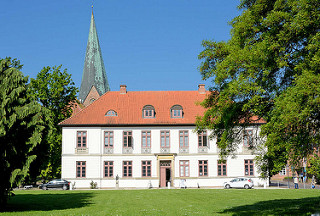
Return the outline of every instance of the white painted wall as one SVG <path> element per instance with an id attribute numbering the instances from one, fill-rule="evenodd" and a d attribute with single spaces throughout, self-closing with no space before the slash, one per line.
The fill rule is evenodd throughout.
<path id="1" fill-rule="evenodd" d="M 69 180 L 76 183 L 76 188 L 89 188 L 91 181 L 97 182 L 99 188 L 115 188 L 115 176 L 120 176 L 119 187 L 147 188 L 151 181 L 153 187 L 159 187 L 159 168 L 156 154 L 160 153 L 160 130 L 170 130 L 170 153 L 175 153 L 174 165 L 174 176 L 173 187 L 179 187 L 181 180 L 179 176 L 179 160 L 189 160 L 190 177 L 186 179 L 188 187 L 204 187 L 222 186 L 225 181 L 235 177 L 244 176 L 244 159 L 254 159 L 255 155 L 244 155 L 242 152 L 242 143 L 240 143 L 239 153 L 235 159 L 228 158 L 227 163 L 227 177 L 223 177 L 217 176 L 217 162 L 219 158 L 215 139 L 209 141 L 209 149 L 208 153 L 198 153 L 198 138 L 197 134 L 193 132 L 194 127 L 188 126 L 183 127 L 116 127 L 112 128 L 104 127 L 85 127 L 81 128 L 69 127 L 63 127 L 62 150 L 62 178 Z M 77 131 L 87 131 L 87 138 L 88 154 L 75 154 L 76 145 Z M 123 131 L 132 131 L 133 137 L 133 154 L 122 155 L 123 137 Z M 189 154 L 179 154 L 179 130 L 189 130 Z M 110 155 L 103 154 L 104 150 L 104 131 L 114 131 L 114 153 Z M 146 130 L 151 131 L 151 154 L 141 154 L 141 132 Z M 141 160 L 152 160 L 152 178 L 143 178 L 141 172 Z M 114 178 L 103 178 L 104 161 L 114 161 Z M 132 161 L 133 165 L 133 178 L 123 178 L 122 166 L 123 161 Z M 208 177 L 198 177 L 198 160 L 208 160 Z M 86 161 L 86 178 L 76 178 L 76 161 Z M 255 166 L 254 176 L 251 176 L 256 186 L 264 182 L 258 179 L 258 174 Z"/>

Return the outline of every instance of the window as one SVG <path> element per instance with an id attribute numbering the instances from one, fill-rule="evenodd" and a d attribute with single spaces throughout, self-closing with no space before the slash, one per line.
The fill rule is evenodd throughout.
<path id="1" fill-rule="evenodd" d="M 199 160 L 199 176 L 208 176 L 208 161 L 206 160 Z"/>
<path id="2" fill-rule="evenodd" d="M 113 110 L 111 110 L 107 111 L 108 112 L 104 115 L 107 116 L 117 116 L 117 112 Z"/>
<path id="3" fill-rule="evenodd" d="M 132 177 L 132 161 L 123 161 L 123 177 Z"/>
<path id="4" fill-rule="evenodd" d="M 113 161 L 105 161 L 104 164 L 104 177 L 113 177 Z"/>
<path id="5" fill-rule="evenodd" d="M 179 131 L 179 146 L 182 147 L 188 147 L 188 131 Z"/>
<path id="6" fill-rule="evenodd" d="M 142 177 L 151 177 L 151 161 L 142 161 Z"/>
<path id="7" fill-rule="evenodd" d="M 87 132 L 85 131 L 78 131 L 77 134 L 77 147 L 80 148 L 86 148 L 87 144 Z"/>
<path id="8" fill-rule="evenodd" d="M 143 110 L 142 116 L 143 114 L 143 118 L 155 118 L 155 108 L 151 105 L 148 105 L 144 106 L 142 112 Z"/>
<path id="9" fill-rule="evenodd" d="M 252 147 L 253 145 L 253 131 L 251 130 L 245 130 L 244 132 L 243 143 L 244 141 L 244 146 L 247 147 Z"/>
<path id="10" fill-rule="evenodd" d="M 189 161 L 187 160 L 181 160 L 180 162 L 179 160 L 180 170 L 180 177 L 188 177 L 189 175 Z"/>
<path id="11" fill-rule="evenodd" d="M 286 167 L 284 167 L 279 173 L 279 175 L 284 176 L 286 175 Z"/>
<path id="12" fill-rule="evenodd" d="M 254 163 L 252 159 L 248 160 L 244 160 L 245 170 L 245 175 L 248 176 L 253 176 L 254 174 Z"/>
<path id="13" fill-rule="evenodd" d="M 178 105 L 173 105 L 175 106 L 171 107 L 171 111 L 170 109 L 171 114 L 171 118 L 183 118 L 183 111 L 182 106 Z"/>
<path id="14" fill-rule="evenodd" d="M 198 134 L 198 146 L 201 147 L 206 147 L 207 145 L 207 133 L 208 132 L 204 131 Z"/>
<path id="15" fill-rule="evenodd" d="M 142 147 L 146 148 L 150 148 L 151 146 L 151 131 L 142 131 Z"/>
<path id="16" fill-rule="evenodd" d="M 105 131 L 104 139 L 104 143 L 106 148 L 113 148 L 113 141 L 114 143 L 113 136 L 113 131 Z"/>
<path id="17" fill-rule="evenodd" d="M 161 148 L 169 148 L 170 146 L 170 131 L 162 131 L 160 132 L 161 136 Z"/>
<path id="18" fill-rule="evenodd" d="M 124 131 L 123 134 L 123 147 L 132 147 L 132 132 L 130 131 Z"/>
<path id="19" fill-rule="evenodd" d="M 76 177 L 79 178 L 85 178 L 86 176 L 86 162 L 84 161 L 77 161 L 76 164 Z"/>
<path id="20" fill-rule="evenodd" d="M 218 160 L 217 169 L 218 167 L 218 176 L 227 176 L 227 166 L 226 161 L 224 161 Z"/>

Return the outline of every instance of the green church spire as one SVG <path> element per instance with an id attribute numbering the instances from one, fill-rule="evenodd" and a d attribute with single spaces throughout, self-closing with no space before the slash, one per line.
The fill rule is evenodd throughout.
<path id="1" fill-rule="evenodd" d="M 92 11 L 90 27 L 85 59 L 83 72 L 81 85 L 80 89 L 79 98 L 82 103 L 84 102 L 88 94 L 92 88 L 94 86 L 100 96 L 106 92 L 110 90 L 108 82 L 104 64 L 100 47 L 96 28 L 94 18 L 93 11 Z"/>

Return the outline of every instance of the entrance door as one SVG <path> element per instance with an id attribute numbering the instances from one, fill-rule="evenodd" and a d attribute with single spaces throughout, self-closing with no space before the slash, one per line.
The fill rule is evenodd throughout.
<path id="1" fill-rule="evenodd" d="M 160 161 L 160 187 L 166 187 L 169 181 L 171 181 L 171 161 Z"/>

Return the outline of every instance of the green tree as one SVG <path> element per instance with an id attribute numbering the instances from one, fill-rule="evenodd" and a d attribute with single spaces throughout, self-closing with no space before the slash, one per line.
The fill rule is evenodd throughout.
<path id="1" fill-rule="evenodd" d="M 44 132 L 45 137 L 36 150 L 38 157 L 32 168 L 31 166 L 32 171 L 30 175 L 31 180 L 35 180 L 35 177 L 39 175 L 44 180 L 61 177 L 61 150 L 62 134 L 60 126 L 57 124 L 71 116 L 72 112 L 70 105 L 70 103 L 76 101 L 76 95 L 79 90 L 75 87 L 70 74 L 67 73 L 67 69 L 61 70 L 61 66 L 56 67 L 44 67 L 37 75 L 36 79 L 31 79 L 32 89 L 32 94 L 34 94 L 38 101 L 42 106 L 43 112 L 45 112 L 47 117 L 46 122 L 47 127 Z"/>
<path id="2" fill-rule="evenodd" d="M 12 187 L 19 184 L 27 174 L 30 164 L 37 156 L 32 154 L 32 150 L 40 143 L 43 129 L 43 123 L 41 113 L 41 107 L 30 93 L 30 89 L 28 83 L 28 78 L 23 76 L 22 72 L 18 70 L 22 67 L 19 62 L 10 58 L 0 59 L 0 112 L 1 116 L 0 123 L 0 168 L 1 172 L 0 185 L 0 210 L 4 209 L 8 198 L 12 192 Z"/>
<path id="3" fill-rule="evenodd" d="M 197 119 L 198 129 L 209 128 L 213 130 L 213 136 L 218 137 L 218 145 L 221 149 L 221 157 L 234 153 L 236 140 L 244 127 L 252 123 L 253 116 L 258 116 L 268 122 L 262 129 L 262 133 L 267 139 L 266 146 L 268 151 L 262 151 L 261 155 L 257 158 L 263 175 L 278 173 L 288 161 L 292 162 L 307 156 L 313 149 L 317 142 L 311 128 L 301 128 L 302 121 L 289 121 L 281 118 L 289 114 L 291 119 L 307 117 L 304 122 L 311 122 L 319 129 L 318 120 L 314 113 L 319 113 L 319 105 L 312 106 L 313 111 L 304 114 L 303 100 L 298 102 L 299 108 L 290 110 L 288 105 L 283 111 L 284 101 L 292 101 L 295 93 L 300 94 L 301 86 L 317 81 L 320 65 L 320 49 L 319 38 L 320 15 L 319 11 L 320 5 L 319 0 L 242 0 L 239 7 L 243 13 L 231 21 L 231 39 L 226 42 L 203 41 L 204 50 L 199 54 L 199 58 L 203 60 L 200 69 L 203 79 L 212 79 L 213 85 L 211 89 L 213 93 L 201 104 L 208 109 L 203 117 Z M 307 98 L 316 102 L 320 92 L 311 93 L 309 90 Z"/>

